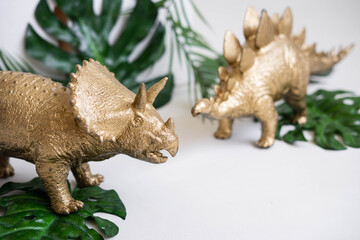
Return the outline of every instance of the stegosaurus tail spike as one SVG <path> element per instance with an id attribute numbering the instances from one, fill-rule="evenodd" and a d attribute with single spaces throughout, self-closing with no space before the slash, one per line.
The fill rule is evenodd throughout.
<path id="1" fill-rule="evenodd" d="M 299 34 L 295 37 L 294 38 L 294 42 L 300 47 L 302 47 L 304 43 L 305 39 L 306 31 L 304 27 Z"/>
<path id="2" fill-rule="evenodd" d="M 311 74 L 321 74 L 325 72 L 327 72 L 337 63 L 341 60 L 351 51 L 354 46 L 352 43 L 351 45 L 344 49 L 341 46 L 338 52 L 337 51 L 333 50 L 329 52 L 322 52 L 316 53 L 314 50 L 314 52 L 310 57 Z"/>
<path id="3" fill-rule="evenodd" d="M 309 45 L 303 44 L 303 46 L 301 48 L 304 53 L 304 54 L 309 56 L 314 54 L 316 53 L 315 48 L 316 50 L 316 43 L 311 44 L 313 45 Z"/>
<path id="4" fill-rule="evenodd" d="M 284 11 L 284 12 L 281 18 L 280 19 L 278 29 L 279 27 L 279 32 L 280 34 L 284 34 L 288 36 L 290 36 L 292 29 L 293 19 L 291 10 L 288 6 Z"/>
<path id="5" fill-rule="evenodd" d="M 260 48 L 264 47 L 273 41 L 275 35 L 274 30 L 274 28 L 272 22 L 270 18 L 265 10 L 262 10 L 259 27 L 258 27 L 255 39 L 255 43 L 258 48 Z"/>

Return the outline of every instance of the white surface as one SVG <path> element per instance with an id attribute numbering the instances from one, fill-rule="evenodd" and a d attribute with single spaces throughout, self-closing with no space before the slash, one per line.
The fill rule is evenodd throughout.
<path id="1" fill-rule="evenodd" d="M 360 240 L 360 168 L 359 149 L 350 149 L 343 151 L 326 151 L 311 143 L 299 143 L 291 146 L 277 140 L 271 149 L 262 150 L 255 147 L 254 142 L 260 137 L 260 125 L 246 118 L 235 122 L 233 137 L 226 141 L 214 139 L 212 135 L 217 126 L 209 121 L 202 122 L 200 118 L 192 118 L 186 88 L 177 86 L 172 102 L 159 111 L 164 120 L 173 116 L 180 141 L 179 154 L 164 164 L 156 165 L 146 163 L 121 155 L 103 162 L 91 163 L 93 172 L 105 175 L 105 181 L 100 187 L 116 190 L 126 206 L 128 214 L 126 222 L 110 216 L 119 226 L 120 232 L 114 239 L 145 240 L 149 239 L 174 240 L 190 239 L 223 240 L 243 239 L 248 240 L 304 240 Z M 360 94 L 360 60 L 359 1 L 244 1 L 232 0 L 216 1 L 196 0 L 197 4 L 209 21 L 213 30 L 207 29 L 194 18 L 194 24 L 220 52 L 222 47 L 223 35 L 226 29 L 233 30 L 242 40 L 242 24 L 245 10 L 248 5 L 268 9 L 270 14 L 282 11 L 288 4 L 292 7 L 294 18 L 294 31 L 298 33 L 303 25 L 307 28 L 307 42 L 311 43 L 317 41 L 319 49 L 326 50 L 339 45 L 356 44 L 354 51 L 338 65 L 330 76 L 321 79 L 322 83 L 310 86 L 310 93 L 318 88 L 351 90 Z M 0 0 L 0 48 L 9 46 L 9 50 L 21 48 L 20 42 L 14 42 L 18 33 L 24 34 L 25 28 L 17 29 L 16 20 L 20 17 L 26 19 L 31 16 L 33 9 L 29 0 L 18 1 Z M 16 175 L 8 180 L 15 181 L 26 181 L 36 176 L 34 166 L 23 161 L 13 159 L 12 163 L 16 170 Z M 20 2 L 29 6 L 13 11 L 4 8 L 11 3 L 11 9 L 20 6 Z M 10 32 L 14 33 L 13 37 L 6 36 Z M 0 185 L 6 181 L 0 179 Z M 187 75 L 183 73 L 178 79 Z M 75 179 L 70 175 L 69 180 Z"/>

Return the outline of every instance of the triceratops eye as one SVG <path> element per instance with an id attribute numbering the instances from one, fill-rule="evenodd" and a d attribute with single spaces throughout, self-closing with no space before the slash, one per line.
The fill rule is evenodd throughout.
<path id="1" fill-rule="evenodd" d="M 134 126 L 134 127 L 138 127 L 142 125 L 143 121 L 143 120 L 140 116 L 136 116 L 136 118 L 135 116 L 132 122 Z"/>

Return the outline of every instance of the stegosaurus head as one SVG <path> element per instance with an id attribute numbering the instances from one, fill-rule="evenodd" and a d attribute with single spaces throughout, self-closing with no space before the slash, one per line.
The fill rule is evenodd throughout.
<path id="1" fill-rule="evenodd" d="M 242 46 L 241 46 L 239 41 L 231 31 L 226 31 L 224 39 L 224 57 L 228 64 L 227 68 L 222 66 L 218 68 L 218 75 L 220 80 L 219 84 L 215 86 L 214 90 L 217 97 L 218 101 L 225 101 L 232 91 L 241 80 L 244 73 L 250 69 L 254 64 L 256 57 L 258 51 L 272 42 L 277 35 L 283 34 L 290 38 L 294 38 L 294 41 L 299 43 L 300 47 L 303 44 L 305 35 L 304 31 L 297 37 L 291 37 L 292 25 L 292 14 L 290 8 L 286 8 L 281 18 L 276 13 L 270 18 L 266 11 L 262 10 L 261 18 L 253 7 L 249 7 L 245 15 L 244 24 L 244 34 L 247 42 Z"/>

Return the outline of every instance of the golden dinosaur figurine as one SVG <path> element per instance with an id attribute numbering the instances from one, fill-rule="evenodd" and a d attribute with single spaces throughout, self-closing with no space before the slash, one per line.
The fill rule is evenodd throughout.
<path id="1" fill-rule="evenodd" d="M 77 74 L 71 74 L 72 81 L 66 88 L 48 78 L 28 73 L 12 72 L 0 72 L 0 177 L 7 177 L 13 175 L 14 171 L 9 162 L 9 157 L 20 158 L 35 164 L 37 172 L 50 198 L 53 210 L 59 214 L 68 214 L 83 207 L 83 203 L 74 199 L 70 196 L 67 184 L 67 176 L 71 169 L 80 187 L 99 185 L 103 180 L 103 176 L 91 174 L 87 161 L 100 161 L 121 153 L 143 160 L 154 163 L 163 163 L 168 159 L 160 153 L 161 148 L 167 150 L 172 156 L 176 155 L 178 147 L 178 139 L 174 131 L 174 121 L 170 118 L 164 123 L 159 114 L 152 105 L 156 97 L 166 83 L 166 78 L 155 84 L 146 91 L 145 85 L 141 84 L 136 95 L 129 90 L 115 79 L 114 75 L 98 62 L 91 59 L 83 62 L 83 66 L 77 65 Z"/>
<path id="2" fill-rule="evenodd" d="M 310 46 L 304 44 L 305 34 L 305 28 L 296 36 L 292 36 L 292 14 L 290 9 L 286 8 L 281 18 L 276 13 L 271 19 L 264 9 L 260 18 L 254 8 L 249 7 L 246 13 L 244 23 L 244 34 L 247 42 L 242 46 L 232 32 L 226 31 L 224 45 L 224 57 L 228 63 L 228 67 L 218 67 L 218 74 L 221 82 L 214 88 L 216 98 L 198 100 L 192 109 L 193 117 L 202 114 L 207 117 L 219 120 L 218 130 L 214 134 L 216 138 L 225 139 L 231 137 L 233 119 L 245 116 L 253 115 L 261 121 L 262 127 L 262 136 L 257 143 L 259 147 L 266 148 L 273 145 L 277 126 L 278 116 L 273 103 L 282 98 L 296 111 L 292 121 L 303 125 L 307 121 L 306 98 L 306 92 L 310 74 L 316 74 L 328 71 L 332 66 L 338 62 L 351 50 L 353 46 L 343 49 L 338 52 L 324 53 L 316 53 L 314 44 Z"/>

